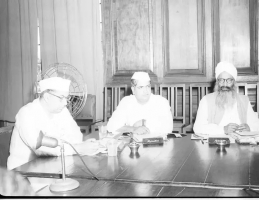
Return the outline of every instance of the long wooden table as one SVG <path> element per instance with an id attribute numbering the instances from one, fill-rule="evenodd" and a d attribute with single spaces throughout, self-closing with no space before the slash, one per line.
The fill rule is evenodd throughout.
<path id="1" fill-rule="evenodd" d="M 124 188 L 140 185 L 139 190 L 150 190 L 147 196 L 157 196 L 165 194 L 174 196 L 175 192 L 184 188 L 187 193 L 191 191 L 194 194 L 199 193 L 204 195 L 211 192 L 216 195 L 223 193 L 219 191 L 236 191 L 234 196 L 247 196 L 248 192 L 241 189 L 246 188 L 252 188 L 253 195 L 259 195 L 259 162 L 259 146 L 232 144 L 227 148 L 225 153 L 217 151 L 217 146 L 205 143 L 203 144 L 199 141 L 191 140 L 190 134 L 181 138 L 176 138 L 169 136 L 162 146 L 140 146 L 138 156 L 132 156 L 130 150 L 127 146 L 119 153 L 117 157 L 108 157 L 107 154 L 98 154 L 94 156 L 83 156 L 83 159 L 86 163 L 89 169 L 95 174 L 99 181 L 94 180 L 81 161 L 77 156 L 66 156 L 66 176 L 79 180 L 81 189 L 77 189 L 67 193 L 73 195 L 86 195 L 84 188 L 93 187 L 101 187 L 100 191 L 96 193 L 90 189 L 91 195 L 114 194 L 112 191 L 122 190 L 116 193 L 120 196 L 125 194 L 125 196 L 138 195 L 138 192 L 132 192 Z M 46 178 L 61 178 L 61 164 L 60 157 L 48 157 L 44 158 L 38 158 L 15 169 L 26 176 Z M 165 192 L 167 189 L 174 192 Z M 45 191 L 46 196 L 51 194 Z M 162 187 L 164 192 L 160 193 Z"/>

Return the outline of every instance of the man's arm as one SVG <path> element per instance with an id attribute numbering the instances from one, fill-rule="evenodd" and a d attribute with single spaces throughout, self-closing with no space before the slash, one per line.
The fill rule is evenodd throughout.
<path id="1" fill-rule="evenodd" d="M 60 151 L 59 147 L 54 148 L 42 147 L 38 148 L 40 149 L 36 149 L 36 146 L 38 138 L 40 131 L 41 131 L 37 125 L 36 121 L 35 116 L 31 116 L 33 115 L 26 110 L 24 108 L 22 111 L 17 114 L 16 119 L 16 125 L 15 125 L 17 128 L 20 136 L 22 140 L 35 154 L 39 156 L 41 155 L 45 155 L 56 156 L 60 155 Z"/>
<path id="2" fill-rule="evenodd" d="M 110 132 L 117 132 L 117 130 L 125 126 L 126 124 L 127 107 L 129 102 L 125 99 L 127 98 L 125 96 L 120 102 L 116 109 L 112 114 L 112 115 L 107 124 L 107 130 Z M 130 129 L 126 129 L 129 130 L 124 132 L 131 132 Z"/>

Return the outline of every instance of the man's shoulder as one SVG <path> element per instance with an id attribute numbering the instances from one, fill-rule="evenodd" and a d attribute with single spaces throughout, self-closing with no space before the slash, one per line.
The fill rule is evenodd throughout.
<path id="1" fill-rule="evenodd" d="M 134 95 L 131 94 L 131 95 L 126 96 L 122 98 L 120 102 L 131 102 L 136 100 L 134 99 L 136 99 Z"/>
<path id="2" fill-rule="evenodd" d="M 212 92 L 214 93 L 210 93 L 206 95 L 202 98 L 207 99 L 215 98 L 217 94 L 216 92 Z"/>
<path id="3" fill-rule="evenodd" d="M 161 104 L 166 105 L 168 104 L 169 106 L 169 101 L 164 97 L 160 95 L 154 95 L 152 94 L 151 96 L 152 102 L 156 103 L 157 105 L 157 103 Z"/>
<path id="4" fill-rule="evenodd" d="M 244 101 L 250 102 L 249 101 L 249 100 L 248 96 L 238 93 L 237 94 L 237 95 L 239 98 L 240 99 Z"/>
<path id="5" fill-rule="evenodd" d="M 38 106 L 39 104 L 38 99 L 36 99 L 31 102 L 27 104 L 20 108 L 17 114 L 22 115 L 34 112 Z"/>

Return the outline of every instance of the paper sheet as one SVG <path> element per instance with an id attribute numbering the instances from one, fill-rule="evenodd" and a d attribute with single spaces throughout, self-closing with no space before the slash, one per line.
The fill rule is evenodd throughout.
<path id="1" fill-rule="evenodd" d="M 50 185 L 51 183 L 55 181 L 55 179 L 44 178 L 28 177 L 28 179 L 34 191 L 36 192 L 45 187 Z"/>
<path id="2" fill-rule="evenodd" d="M 259 137 L 259 132 L 257 131 L 245 131 L 241 132 L 237 132 L 236 134 L 240 135 L 241 136 L 246 136 L 255 137 Z"/>

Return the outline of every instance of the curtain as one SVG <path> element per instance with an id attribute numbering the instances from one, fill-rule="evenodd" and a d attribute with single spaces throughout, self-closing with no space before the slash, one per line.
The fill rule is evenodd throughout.
<path id="1" fill-rule="evenodd" d="M 43 73 L 52 63 L 67 63 L 73 65 L 82 75 L 87 85 L 88 94 L 96 95 L 96 115 L 97 119 L 103 119 L 103 98 L 104 76 L 101 42 L 100 16 L 99 1 L 97 0 L 37 0 L 38 13 L 40 30 L 41 47 L 42 69 Z"/>
<path id="2" fill-rule="evenodd" d="M 0 3 L 0 120 L 4 120 L 14 122 L 16 114 L 21 107 L 34 99 L 33 91 L 33 86 L 36 80 L 37 60 L 37 6 L 36 1 L 28 0 L 1 0 Z"/>

